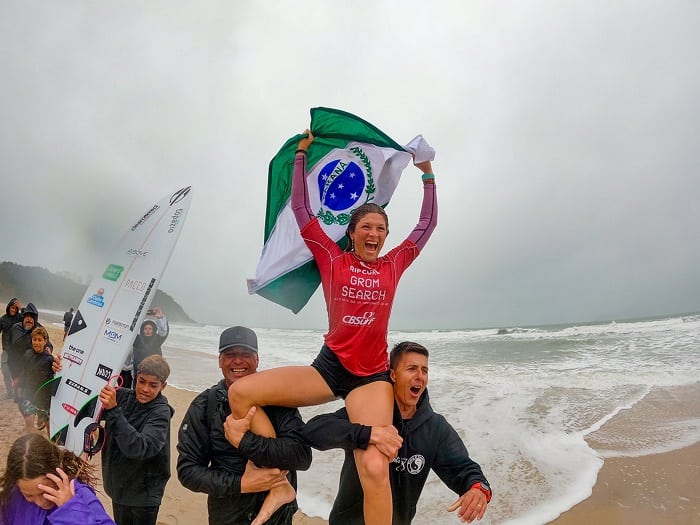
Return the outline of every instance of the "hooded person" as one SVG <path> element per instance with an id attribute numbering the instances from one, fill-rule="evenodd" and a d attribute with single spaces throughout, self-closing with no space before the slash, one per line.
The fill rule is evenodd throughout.
<path id="1" fill-rule="evenodd" d="M 13 298 L 6 304 L 5 314 L 0 319 L 0 332 L 2 332 L 2 347 L 3 351 L 8 350 L 10 345 L 10 329 L 15 324 L 22 321 L 22 308 L 21 304 L 17 298 Z"/>
<path id="2" fill-rule="evenodd" d="M 147 319 L 142 323 L 139 333 L 134 340 L 133 349 L 133 374 L 137 371 L 140 364 L 145 358 L 151 355 L 157 355 L 162 356 L 162 345 L 167 338 L 169 333 L 169 326 L 166 318 L 161 309 L 157 307 L 154 310 L 155 320 Z"/>
<path id="3" fill-rule="evenodd" d="M 7 398 L 9 399 L 13 398 L 13 394 L 12 377 L 8 363 L 10 347 L 10 331 L 13 325 L 22 321 L 21 304 L 17 298 L 12 298 L 7 304 L 5 314 L 0 319 L 0 331 L 2 334 L 2 370 Z"/>
<path id="4" fill-rule="evenodd" d="M 43 326 L 38 322 L 39 313 L 34 304 L 29 302 L 22 312 L 22 318 L 21 322 L 15 323 L 10 330 L 10 346 L 8 356 L 8 363 L 13 383 L 23 374 L 24 353 L 32 347 L 31 331 L 36 327 Z M 53 346 L 47 338 L 46 344 L 52 352 Z"/>

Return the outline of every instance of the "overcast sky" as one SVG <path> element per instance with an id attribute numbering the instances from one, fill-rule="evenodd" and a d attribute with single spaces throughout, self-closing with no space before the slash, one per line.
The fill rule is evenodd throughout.
<path id="1" fill-rule="evenodd" d="M 247 291 L 245 278 L 252 277 L 262 248 L 268 162 L 285 140 L 308 126 L 311 106 L 338 107 L 372 122 L 402 144 L 421 132 L 434 147 L 440 211 L 436 233 L 400 284 L 390 325 L 392 329 L 516 326 L 625 318 L 700 310 L 700 61 L 700 3 L 692 1 L 465 1 L 123 2 L 32 2 L 4 0 L 0 5 L 0 259 L 87 275 L 101 271 L 108 251 L 134 221 L 161 196 L 187 185 L 193 186 L 193 201 L 185 227 L 160 285 L 198 321 L 259 327 L 325 328 L 325 309 L 320 290 L 298 316 Z M 421 192 L 419 171 L 408 167 L 388 209 L 392 228 L 384 251 L 401 242 L 417 221 Z"/>

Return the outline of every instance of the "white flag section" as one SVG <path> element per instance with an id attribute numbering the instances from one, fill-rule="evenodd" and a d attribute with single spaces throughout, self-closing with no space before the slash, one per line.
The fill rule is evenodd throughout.
<path id="1" fill-rule="evenodd" d="M 420 135 L 406 146 L 402 146 L 374 125 L 354 115 L 338 109 L 318 107 L 311 109 L 311 131 L 315 138 L 307 152 L 309 201 L 325 232 L 342 247 L 347 243 L 346 231 L 351 211 L 369 201 L 384 207 L 389 201 L 398 183 L 401 173 L 411 160 L 411 152 L 418 158 L 430 160 L 435 152 Z M 295 152 L 302 134 L 288 139 L 269 163 L 267 205 L 265 215 L 264 247 L 254 278 L 247 281 L 250 294 L 257 294 L 297 313 L 305 305 L 320 283 L 320 276 L 314 260 L 302 240 L 289 203 Z"/>
<path id="2" fill-rule="evenodd" d="M 333 149 L 314 165 L 307 175 L 307 181 L 311 206 L 316 213 L 324 230 L 334 241 L 340 240 L 347 230 L 347 218 L 353 209 L 367 202 L 373 202 L 382 206 L 388 203 L 399 181 L 402 172 L 412 158 L 409 152 L 386 148 L 351 141 L 344 149 Z M 280 213 L 257 266 L 255 278 L 248 280 L 248 287 L 251 294 L 289 272 L 312 260 L 311 253 L 299 234 L 299 230 L 289 202 Z"/>

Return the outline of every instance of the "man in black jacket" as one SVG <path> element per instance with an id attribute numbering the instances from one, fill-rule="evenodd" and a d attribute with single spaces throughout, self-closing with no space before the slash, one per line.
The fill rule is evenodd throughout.
<path id="1" fill-rule="evenodd" d="M 330 525 L 363 525 L 363 494 L 353 456 L 353 450 L 374 444 L 390 458 L 390 478 L 392 490 L 394 525 L 409 525 L 415 515 L 417 502 L 432 468 L 443 482 L 460 497 L 448 510 L 458 510 L 458 516 L 461 520 L 469 522 L 483 517 L 491 497 L 491 490 L 480 466 L 469 457 L 466 447 L 453 427 L 440 415 L 433 411 L 428 399 L 428 350 L 421 345 L 411 342 L 402 342 L 395 346 L 390 355 L 391 378 L 394 382 L 395 405 L 393 427 L 371 427 L 351 423 L 344 408 L 333 414 L 324 414 L 311 419 L 305 427 L 305 436 L 312 446 L 321 450 L 345 448 L 345 460 L 342 467 L 339 490 L 329 518 Z M 445 518 L 435 517 L 435 523 L 442 523 Z"/>
<path id="2" fill-rule="evenodd" d="M 170 476 L 170 421 L 174 411 L 162 393 L 170 372 L 167 362 L 160 356 L 153 355 L 146 358 L 140 364 L 133 390 L 106 385 L 100 392 L 100 399 L 104 408 L 106 438 L 102 453 L 102 471 L 105 491 L 112 500 L 114 519 L 118 525 L 155 525 L 165 486 Z"/>
<path id="3" fill-rule="evenodd" d="M 304 442 L 302 434 L 304 424 L 297 409 L 269 406 L 263 407 L 277 433 L 277 438 L 264 438 L 248 432 L 238 435 L 235 447 L 227 440 L 225 427 L 235 426 L 228 400 L 228 387 L 239 378 L 256 372 L 258 365 L 258 347 L 256 333 L 246 327 L 236 326 L 223 331 L 220 337 L 219 352 L 219 364 L 224 378 L 220 382 L 198 395 L 193 401 L 183 419 L 178 436 L 178 457 L 177 468 L 179 481 L 190 490 L 207 494 L 209 523 L 213 525 L 248 525 L 263 518 L 258 516 L 268 491 L 274 486 L 289 483 L 296 490 L 296 471 L 309 469 L 312 457 L 310 447 Z M 291 525 L 293 515 L 298 508 L 295 500 L 279 508 L 265 523 L 271 525 Z"/>
<path id="4" fill-rule="evenodd" d="M 33 303 L 29 302 L 26 307 L 22 310 L 22 320 L 11 327 L 9 340 L 10 344 L 8 356 L 8 363 L 12 378 L 13 386 L 17 384 L 24 370 L 24 355 L 27 349 L 31 348 L 31 333 L 34 328 L 42 326 L 38 321 L 39 313 L 37 309 Z M 48 339 L 46 343 L 49 349 L 53 351 L 53 346 Z M 15 392 L 16 401 L 21 402 L 17 397 Z"/>

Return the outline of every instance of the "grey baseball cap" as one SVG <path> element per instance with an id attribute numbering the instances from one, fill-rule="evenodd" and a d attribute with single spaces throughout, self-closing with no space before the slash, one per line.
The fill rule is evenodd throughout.
<path id="1" fill-rule="evenodd" d="M 219 354 L 230 348 L 235 347 L 242 347 L 253 351 L 258 352 L 257 336 L 254 331 L 248 328 L 240 326 L 237 326 L 228 328 L 221 333 L 219 347 Z"/>

